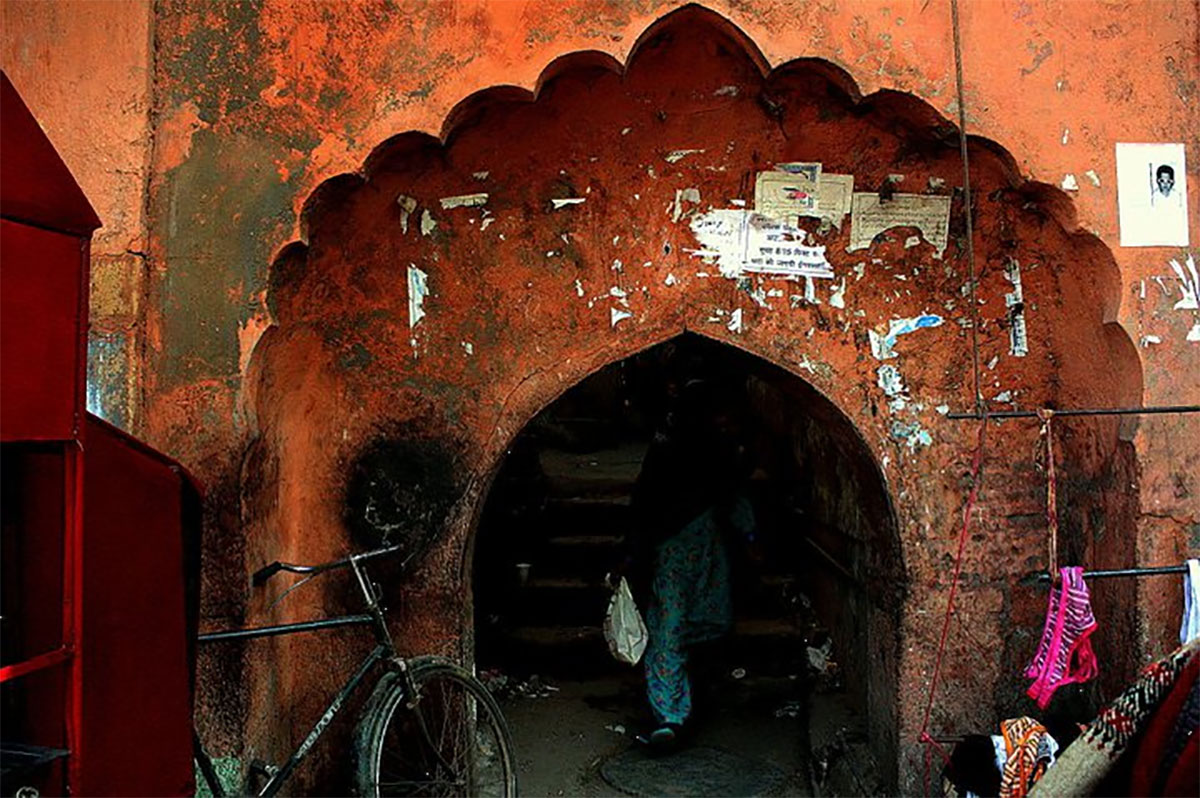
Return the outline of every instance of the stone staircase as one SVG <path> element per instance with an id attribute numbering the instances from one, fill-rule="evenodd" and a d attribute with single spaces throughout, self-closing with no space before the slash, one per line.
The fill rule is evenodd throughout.
<path id="1" fill-rule="evenodd" d="M 627 441 L 596 451 L 579 453 L 543 448 L 538 457 L 547 492 L 538 543 L 528 550 L 524 581 L 518 580 L 504 617 L 504 639 L 487 652 L 488 663 L 512 672 L 525 671 L 560 678 L 589 678 L 629 667 L 618 664 L 608 652 L 600 629 L 611 593 L 603 583 L 605 573 L 619 562 L 621 540 L 632 526 L 631 497 L 647 444 Z M 767 572 L 739 582 L 735 557 L 735 629 L 730 638 L 709 646 L 705 659 L 760 674 L 770 672 L 776 675 L 799 673 L 803 665 L 804 642 L 795 623 L 787 596 L 793 585 L 787 574 Z"/>

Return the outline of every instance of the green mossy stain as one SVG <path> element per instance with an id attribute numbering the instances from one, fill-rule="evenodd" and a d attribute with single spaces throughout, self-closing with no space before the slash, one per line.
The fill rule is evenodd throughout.
<path id="1" fill-rule="evenodd" d="M 179 37 L 163 36 L 159 42 L 159 59 L 171 90 L 172 105 L 180 105 L 189 101 L 195 104 L 199 118 L 210 125 L 258 101 L 261 92 L 272 84 L 273 76 L 262 67 L 264 36 L 259 24 L 262 0 L 228 0 L 219 4 L 201 0 L 166 0 L 160 12 L 160 19 L 166 21 L 193 17 L 190 33 Z M 168 32 L 172 26 L 168 21 L 164 27 Z"/>
<path id="2" fill-rule="evenodd" d="M 195 134 L 189 159 L 166 175 L 161 195 L 167 205 L 158 215 L 157 232 L 164 246 L 167 266 L 162 295 L 165 334 L 164 373 L 169 384 L 181 384 L 192 380 L 237 374 L 239 353 L 238 328 L 255 309 L 250 299 L 265 287 L 270 254 L 290 233 L 293 219 L 291 203 L 297 189 L 289 182 L 280 182 L 273 162 L 285 147 L 269 139 L 221 135 L 205 130 Z"/>

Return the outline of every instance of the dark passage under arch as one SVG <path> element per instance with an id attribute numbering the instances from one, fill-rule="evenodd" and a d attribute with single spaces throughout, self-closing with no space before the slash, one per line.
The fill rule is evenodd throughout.
<path id="1" fill-rule="evenodd" d="M 600 628 L 609 594 L 603 576 L 622 562 L 635 523 L 632 497 L 648 446 L 664 429 L 686 384 L 702 382 L 726 387 L 719 394 L 739 404 L 740 435 L 749 457 L 745 489 L 758 523 L 752 545 L 730 544 L 735 624 L 725 640 L 703 645 L 689 656 L 696 696 L 694 744 L 709 743 L 770 761 L 806 790 L 811 769 L 819 779 L 827 749 L 850 744 L 876 763 L 873 776 L 883 789 L 895 784 L 898 634 L 904 570 L 891 500 L 870 450 L 846 415 L 804 380 L 756 356 L 694 334 L 686 334 L 600 369 L 547 406 L 514 439 L 490 492 L 478 527 L 473 563 L 477 666 L 507 698 L 515 735 L 540 751 L 560 750 L 562 760 L 527 763 L 526 790 L 579 789 L 561 779 L 575 757 L 585 769 L 631 745 L 627 738 L 650 722 L 639 667 L 622 666 L 609 656 Z"/>

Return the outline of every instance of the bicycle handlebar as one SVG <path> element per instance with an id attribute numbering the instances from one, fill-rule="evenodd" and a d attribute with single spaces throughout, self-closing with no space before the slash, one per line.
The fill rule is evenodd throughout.
<path id="1" fill-rule="evenodd" d="M 353 562 L 359 562 L 396 553 L 402 548 L 397 544 L 359 554 L 354 554 L 338 560 L 315 565 L 305 565 L 282 562 L 278 560 L 263 567 L 253 573 L 251 580 L 253 585 L 259 586 L 281 571 L 300 574 L 314 575 L 327 571 L 349 566 Z"/>

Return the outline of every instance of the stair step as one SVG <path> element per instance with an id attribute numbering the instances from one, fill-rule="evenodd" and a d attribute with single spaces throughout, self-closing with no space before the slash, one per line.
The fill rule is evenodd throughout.
<path id="1" fill-rule="evenodd" d="M 569 535 L 554 537 L 547 540 L 547 545 L 558 547 L 611 547 L 621 542 L 623 536 L 619 534 L 606 535 L 602 534 L 594 534 L 590 535 Z"/>
<path id="2" fill-rule="evenodd" d="M 597 494 L 571 496 L 549 496 L 546 503 L 552 507 L 569 508 L 620 507 L 629 507 L 632 502 L 632 493 L 628 491 Z"/>
<path id="3" fill-rule="evenodd" d="M 573 496 L 626 492 L 635 482 L 641 470 L 641 465 L 648 446 L 642 443 L 628 443 L 609 449 L 586 453 L 578 453 L 552 449 L 543 450 L 539 454 L 539 463 L 552 493 Z"/>
<path id="4" fill-rule="evenodd" d="M 562 626 L 542 626 L 532 625 L 515 628 L 480 650 L 481 661 L 501 667 L 562 677 L 579 678 L 628 669 L 628 666 L 618 664 L 609 653 L 598 622 L 594 625 Z M 803 671 L 805 661 L 801 641 L 788 622 L 785 626 L 769 619 L 746 619 L 738 622 L 732 635 L 711 645 L 717 647 L 697 655 L 707 662 L 725 662 L 730 667 L 743 667 L 758 675 L 794 675 Z"/>

